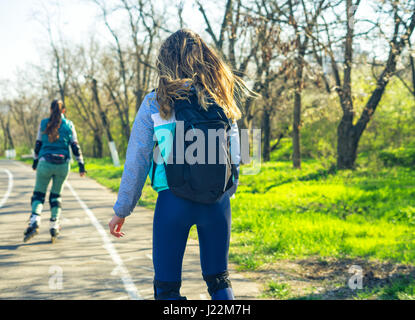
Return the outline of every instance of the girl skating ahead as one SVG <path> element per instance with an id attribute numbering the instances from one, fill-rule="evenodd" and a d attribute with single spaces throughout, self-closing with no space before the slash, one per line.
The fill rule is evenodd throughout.
<path id="1" fill-rule="evenodd" d="M 46 196 L 48 184 L 52 179 L 52 185 L 49 197 L 49 201 L 51 213 L 50 220 L 50 233 L 52 242 L 55 242 L 60 230 L 59 219 L 61 214 L 62 200 L 61 194 L 64 182 L 65 182 L 70 170 L 70 160 L 71 156 L 69 148 L 71 148 L 74 155 L 79 165 L 79 170 L 81 177 L 85 176 L 85 168 L 81 150 L 78 143 L 74 124 L 64 116 L 66 110 L 61 100 L 54 100 L 51 105 L 50 112 L 50 117 L 42 120 L 39 127 L 35 147 L 35 155 L 32 168 L 36 171 L 36 182 L 31 200 L 31 207 L 32 207 L 29 225 L 24 234 L 24 242 L 26 242 L 38 233 L 41 221 L 41 215 Z"/>

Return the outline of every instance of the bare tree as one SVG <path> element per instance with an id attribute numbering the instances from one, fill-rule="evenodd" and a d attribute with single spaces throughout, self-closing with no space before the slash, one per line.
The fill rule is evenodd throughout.
<path id="1" fill-rule="evenodd" d="M 71 76 L 68 81 L 68 103 L 71 107 L 69 111 L 74 117 L 78 119 L 89 128 L 88 135 L 92 132 L 93 140 L 93 148 L 92 156 L 99 158 L 103 156 L 103 131 L 110 132 L 110 127 L 108 122 L 106 127 L 103 126 L 102 118 L 107 119 L 107 115 L 103 112 L 99 98 L 98 86 L 93 82 L 96 76 L 96 69 L 100 68 L 96 65 L 100 48 L 91 40 L 91 47 L 87 48 L 80 46 L 71 53 L 71 67 L 72 71 Z M 81 126 L 81 131 L 85 130 L 84 126 Z M 77 112 L 72 112 L 73 108 Z"/>
<path id="2" fill-rule="evenodd" d="M 250 126 L 249 120 L 252 120 L 256 113 L 261 113 L 261 123 L 263 143 L 262 156 L 264 161 L 270 161 L 272 133 L 273 133 L 272 120 L 278 111 L 282 95 L 288 88 L 288 81 L 291 65 L 287 57 L 291 46 L 281 37 L 282 33 L 281 23 L 274 19 L 269 18 L 279 15 L 277 6 L 271 2 L 259 1 L 255 1 L 254 6 L 248 11 L 256 13 L 250 13 L 248 17 L 248 26 L 254 30 L 251 42 L 255 44 L 253 58 L 255 73 L 253 90 L 261 95 L 262 99 L 258 101 L 261 105 L 254 108 L 252 98 L 248 98 L 244 106 L 244 112 L 248 126 Z"/>
<path id="3" fill-rule="evenodd" d="M 246 74 L 248 70 L 248 66 L 256 54 L 260 56 L 256 32 L 255 25 L 259 25 L 258 15 L 252 16 L 252 6 L 262 7 L 262 3 L 257 1 L 249 5 L 243 3 L 242 0 L 228 0 L 225 5 L 223 15 L 221 18 L 219 33 L 217 35 L 213 29 L 213 25 L 202 1 L 197 0 L 195 3 L 201 13 L 206 26 L 205 30 L 210 37 L 216 49 L 230 65 L 233 69 L 234 73 L 246 79 Z M 241 107 L 244 116 L 241 122 L 241 127 L 251 129 L 253 120 L 258 111 L 254 106 L 254 97 L 248 97 L 243 103 Z M 266 69 L 265 67 L 260 70 L 255 70 L 254 75 L 255 82 L 252 87 L 254 92 L 258 92 L 261 87 L 261 79 Z M 271 33 L 264 37 L 273 37 L 273 33 Z M 258 57 L 257 61 L 262 59 Z"/>
<path id="4" fill-rule="evenodd" d="M 311 2 L 307 2 L 303 0 L 299 2 L 297 7 L 294 7 L 294 4 L 292 0 L 288 0 L 289 12 L 289 22 L 292 26 L 294 30 L 296 47 L 295 66 L 294 91 L 293 124 L 293 164 L 294 168 L 301 168 L 300 132 L 301 124 L 302 93 L 304 77 L 305 58 L 309 44 L 310 36 L 313 31 L 318 18 L 324 9 L 325 0 L 320 0 L 316 3 L 315 1 Z M 302 18 L 301 20 L 297 17 L 299 14 Z M 315 6 L 312 11 L 311 5 Z"/>
<path id="5" fill-rule="evenodd" d="M 109 91 L 112 98 L 118 109 L 118 113 L 120 118 L 125 140 L 126 140 L 127 144 L 130 136 L 130 97 L 128 91 L 129 87 L 128 78 L 128 71 L 126 63 L 126 55 L 125 51 L 122 47 L 119 35 L 111 25 L 109 21 L 109 15 L 110 13 L 103 1 L 93 0 L 94 3 L 98 6 L 101 11 L 103 20 L 114 41 L 116 54 L 118 60 L 119 72 L 119 80 L 111 85 L 107 83 L 106 87 Z"/>
<path id="6" fill-rule="evenodd" d="M 3 146 L 4 150 L 12 149 L 16 148 L 14 146 L 14 141 L 11 133 L 10 126 L 10 112 L 5 110 L 0 110 L 0 125 L 2 129 L 4 138 L 3 142 Z M 0 102 L 2 108 L 7 109 L 9 108 L 6 102 L 2 101 L 4 102 Z"/>
<path id="7" fill-rule="evenodd" d="M 60 98 L 64 104 L 66 99 L 67 93 L 68 80 L 71 72 L 70 67 L 71 65 L 68 60 L 68 53 L 65 46 L 63 42 L 63 38 L 60 29 L 55 30 L 58 34 L 60 38 L 58 42 L 55 38 L 53 34 L 53 29 L 49 12 L 46 11 L 46 17 L 45 22 L 42 21 L 41 23 L 47 31 L 53 64 L 53 71 L 55 76 L 55 80 L 57 85 Z"/>
<path id="8" fill-rule="evenodd" d="M 37 97 L 34 95 L 26 95 L 25 93 L 21 92 L 18 98 L 14 99 L 10 101 L 10 112 L 15 122 L 19 124 L 19 126 L 22 131 L 26 146 L 34 146 L 37 132 L 40 121 L 43 115 L 46 115 L 42 111 L 42 106 L 44 103 L 44 99 L 41 97 Z"/>
<path id="9" fill-rule="evenodd" d="M 149 90 L 150 82 L 152 78 L 152 74 L 155 70 L 155 68 L 151 62 L 154 52 L 155 39 L 159 34 L 161 22 L 159 20 L 152 1 L 138 0 L 136 4 L 131 4 L 126 0 L 121 0 L 123 7 L 127 13 L 130 29 L 130 36 L 133 46 L 133 53 L 135 69 L 135 87 L 134 92 L 136 101 L 135 104 L 137 112 L 145 95 Z M 140 41 L 140 37 L 143 37 L 143 41 Z"/>
<path id="10" fill-rule="evenodd" d="M 336 91 L 338 95 L 340 104 L 342 111 L 342 116 L 337 131 L 337 166 L 341 169 L 349 169 L 354 167 L 357 155 L 357 150 L 360 139 L 374 113 L 391 78 L 396 72 L 396 67 L 398 58 L 408 44 L 415 27 L 415 2 L 395 1 L 390 0 L 382 4 L 382 8 L 389 6 L 390 8 L 387 14 L 392 18 L 393 26 L 390 39 L 388 40 L 389 50 L 386 60 L 381 67 L 381 71 L 376 77 L 376 87 L 371 93 L 369 98 L 364 107 L 360 117 L 356 120 L 356 113 L 353 103 L 352 90 L 353 50 L 353 45 L 356 34 L 355 14 L 360 4 L 360 0 L 345 0 L 345 8 L 346 18 L 343 22 L 345 33 L 343 44 L 344 60 L 343 65 L 339 66 L 339 62 L 336 58 L 335 43 L 337 42 L 330 30 L 328 23 L 324 22 L 325 36 L 325 41 L 319 41 L 319 45 L 326 53 L 329 57 Z M 343 71 L 343 75 L 341 78 L 341 71 Z"/>

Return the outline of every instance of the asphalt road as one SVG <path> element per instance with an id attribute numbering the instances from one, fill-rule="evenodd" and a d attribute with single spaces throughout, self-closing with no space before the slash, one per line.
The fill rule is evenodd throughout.
<path id="1" fill-rule="evenodd" d="M 62 232 L 56 244 L 50 243 L 48 194 L 45 202 L 39 234 L 28 242 L 23 244 L 23 232 L 27 226 L 30 213 L 30 201 L 35 181 L 35 173 L 30 166 L 12 160 L 0 160 L 0 299 L 45 299 L 86 300 L 153 299 L 152 234 L 152 211 L 138 206 L 132 215 L 126 219 L 123 229 L 126 234 L 122 239 L 116 239 L 109 234 L 107 225 L 113 213 L 112 208 L 116 200 L 116 194 L 88 178 L 80 178 L 76 173 L 71 173 L 62 192 L 63 210 L 61 218 Z M 189 239 L 184 259 L 181 294 L 190 299 L 204 300 L 209 298 L 205 284 L 202 278 L 199 259 L 199 249 L 196 241 Z M 259 293 L 258 286 L 230 268 L 231 277 L 236 299 L 255 299 Z"/>

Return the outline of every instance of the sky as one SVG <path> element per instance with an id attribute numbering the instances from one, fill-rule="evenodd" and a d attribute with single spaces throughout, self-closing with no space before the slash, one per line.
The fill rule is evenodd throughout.
<path id="1" fill-rule="evenodd" d="M 8 1 L 0 0 L 0 58 L 0 78 L 6 78 L 11 75 L 17 61 L 26 60 L 27 56 L 32 56 L 36 54 L 33 45 L 27 43 L 28 37 L 28 31 L 33 27 L 33 23 L 29 23 L 27 5 L 30 1 L 26 0 Z"/>
<path id="2" fill-rule="evenodd" d="M 88 40 L 88 35 L 92 32 L 104 35 L 107 31 L 98 18 L 99 10 L 96 5 L 87 0 L 59 0 L 60 10 L 58 10 L 56 4 L 58 0 L 0 0 L 0 80 L 13 79 L 18 69 L 24 69 L 25 64 L 32 63 L 38 64 L 41 58 L 41 53 L 45 51 L 48 46 L 47 40 L 48 36 L 46 30 L 38 20 L 44 15 L 40 13 L 46 10 L 52 13 L 53 20 L 58 20 L 62 30 L 66 39 L 76 43 L 83 42 Z M 201 25 L 198 23 L 200 18 L 194 14 L 187 14 L 189 27 Z M 194 10 L 188 4 L 184 11 Z"/>
<path id="3" fill-rule="evenodd" d="M 93 33 L 102 39 L 109 36 L 99 17 L 99 8 L 89 0 L 0 0 L 0 81 L 6 79 L 14 79 L 18 69 L 22 70 L 29 63 L 39 64 L 43 53 L 49 48 L 47 32 L 40 22 L 45 15 L 45 11 L 50 12 L 54 21 L 59 21 L 60 28 L 63 32 L 65 39 L 76 43 L 87 42 L 89 35 Z M 200 33 L 203 32 L 202 16 L 196 8 L 192 5 L 193 1 L 185 1 L 184 16 L 189 27 Z M 203 2 L 210 5 L 207 9 L 211 13 L 219 6 L 224 4 L 225 0 L 205 1 Z M 365 6 L 363 0 L 358 12 L 363 16 L 370 17 L 371 12 L 370 7 Z M 222 17 L 210 13 L 210 18 L 216 18 L 217 22 Z M 164 0 L 174 4 L 179 0 Z M 171 19 L 175 19 L 178 14 L 169 15 Z M 212 23 L 212 27 L 219 26 L 219 23 Z M 55 5 L 59 1 L 60 11 Z M 164 2 L 159 0 L 154 3 L 159 4 Z"/>
<path id="4" fill-rule="evenodd" d="M 37 19 L 39 18 L 39 10 L 42 4 L 49 10 L 53 11 L 53 1 L 21 0 L 0 0 L 0 79 L 5 79 L 13 77 L 18 67 L 23 68 L 26 63 L 38 63 L 43 48 L 47 46 L 44 39 L 47 39 L 47 34 L 45 29 Z M 75 40 L 80 40 L 91 25 L 90 15 L 95 16 L 96 12 L 92 6 L 83 1 L 71 0 L 61 0 L 65 12 L 61 20 L 68 34 Z"/>

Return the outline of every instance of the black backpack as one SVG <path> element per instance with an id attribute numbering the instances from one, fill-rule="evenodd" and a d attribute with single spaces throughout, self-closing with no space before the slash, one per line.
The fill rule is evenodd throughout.
<path id="1" fill-rule="evenodd" d="M 176 130 L 173 140 L 173 148 L 170 154 L 168 161 L 164 163 L 168 186 L 172 193 L 179 197 L 194 201 L 200 203 L 209 204 L 217 202 L 224 194 L 228 190 L 233 186 L 233 178 L 237 176 L 236 166 L 231 163 L 230 142 L 230 136 L 231 122 L 226 116 L 222 108 L 211 100 L 207 111 L 200 106 L 194 88 L 192 89 L 188 100 L 174 100 L 174 109 L 176 120 Z M 185 155 L 187 150 L 192 151 L 192 149 L 188 149 L 197 139 L 195 136 L 191 142 L 184 139 L 189 130 L 194 131 L 190 133 L 203 133 L 204 141 L 204 154 L 198 154 L 199 150 L 198 148 L 196 154 L 193 149 L 192 155 L 197 155 L 197 160 L 202 160 L 195 163 L 188 163 Z M 207 138 L 215 131 L 215 148 L 209 151 L 209 140 L 213 141 L 213 138 Z M 156 167 L 156 163 L 153 163 L 152 181 L 154 181 L 154 176 Z"/>

